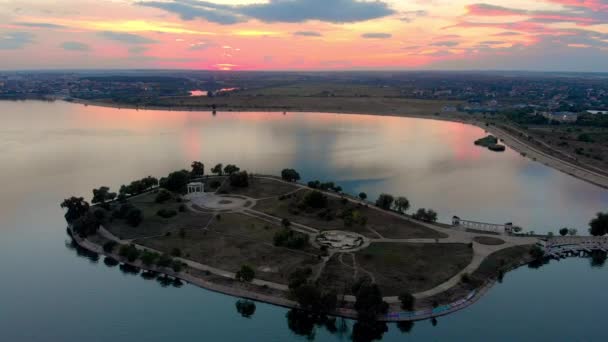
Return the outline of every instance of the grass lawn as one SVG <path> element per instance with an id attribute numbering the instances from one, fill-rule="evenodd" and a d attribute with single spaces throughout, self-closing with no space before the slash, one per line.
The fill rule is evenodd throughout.
<path id="1" fill-rule="evenodd" d="M 258 201 L 254 209 L 282 218 L 287 218 L 291 221 L 313 227 L 322 230 L 343 230 L 356 232 L 370 238 L 379 238 L 379 236 L 366 227 L 370 227 L 386 238 L 443 238 L 445 235 L 416 223 L 388 214 L 378 210 L 349 202 L 345 203 L 339 198 L 328 196 L 328 208 L 333 214 L 334 218 L 329 221 L 318 216 L 326 209 L 308 210 L 302 210 L 297 208 L 297 203 L 303 199 L 310 190 L 303 190 L 294 194 L 289 198 L 282 200 L 275 198 Z M 349 209 L 356 210 L 363 216 L 368 217 L 368 222 L 366 226 L 361 225 L 356 223 L 348 227 L 344 225 L 344 221 L 338 217 L 341 212 Z"/>
<path id="2" fill-rule="evenodd" d="M 345 265 L 353 265 L 352 264 L 352 257 L 348 255 L 343 255 L 344 264 L 339 261 L 340 254 L 334 254 L 326 264 L 318 280 L 319 282 L 319 287 L 325 289 L 331 289 L 336 290 L 337 293 L 351 294 L 351 288 L 356 279 L 354 279 L 354 269 Z"/>
<path id="3" fill-rule="evenodd" d="M 205 226 L 211 217 L 211 214 L 199 212 L 194 213 L 190 211 L 180 212 L 178 209 L 181 204 L 174 199 L 169 200 L 161 204 L 155 202 L 156 193 L 152 192 L 128 199 L 130 203 L 142 211 L 143 221 L 136 227 L 131 226 L 121 219 L 114 219 L 104 224 L 107 229 L 115 235 L 122 239 L 131 239 L 165 234 L 166 232 L 182 228 L 186 229 L 191 228 L 201 228 Z M 176 216 L 169 218 L 163 218 L 157 215 L 159 209 L 171 209 L 178 212 Z"/>
<path id="4" fill-rule="evenodd" d="M 421 244 L 389 243 L 373 243 L 366 249 L 356 253 L 357 265 L 374 274 L 384 296 L 398 295 L 404 291 L 414 293 L 430 289 L 446 281 L 455 275 L 471 262 L 473 254 L 473 250 L 465 244 Z"/>
<path id="5" fill-rule="evenodd" d="M 231 194 L 235 194 L 242 195 L 257 199 L 272 197 L 276 197 L 299 189 L 296 185 L 283 182 L 277 180 L 262 178 L 257 178 L 255 177 L 249 180 L 249 186 L 244 188 L 238 188 L 227 186 L 228 192 Z"/>
<path id="6" fill-rule="evenodd" d="M 187 230 L 184 239 L 175 232 L 168 236 L 137 240 L 138 244 L 144 245 L 164 252 L 169 253 L 175 248 L 179 248 L 185 258 L 232 272 L 238 271 L 242 265 L 249 265 L 255 270 L 257 278 L 286 284 L 288 275 L 299 267 L 313 267 L 320 262 L 318 258 L 307 253 L 274 247 L 272 244 L 241 237 L 221 234 L 216 232 L 200 230 Z"/>
<path id="7" fill-rule="evenodd" d="M 522 262 L 530 258 L 530 251 L 533 245 L 526 245 L 522 246 L 518 246 L 506 248 L 493 253 L 483 260 L 478 269 L 473 272 L 472 276 L 477 279 L 481 280 L 485 280 L 489 278 L 496 278 L 501 271 L 504 272 L 518 265 Z"/>

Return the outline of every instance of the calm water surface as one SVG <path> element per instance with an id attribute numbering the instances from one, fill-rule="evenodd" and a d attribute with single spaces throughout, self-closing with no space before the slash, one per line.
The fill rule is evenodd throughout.
<path id="1" fill-rule="evenodd" d="M 62 103 L 28 102 L 0 102 L 0 175 L 3 187 L 0 193 L 0 322 L 0 341 L 134 341 L 280 341 L 313 338 L 318 341 L 349 340 L 352 323 L 347 321 L 344 331 L 332 332 L 317 326 L 309 337 L 297 335 L 287 326 L 287 310 L 259 303 L 252 319 L 242 318 L 235 310 L 233 298 L 189 286 L 163 288 L 157 283 L 104 266 L 103 261 L 79 257 L 74 250 L 66 248 L 65 223 L 58 205 L 61 199 L 74 194 L 89 197 L 94 186 L 107 185 L 115 189 L 121 184 L 147 175 L 162 176 L 173 170 L 187 167 L 191 160 L 202 160 L 209 166 L 218 162 L 235 163 L 253 172 L 277 174 L 284 166 L 298 169 L 305 179 L 334 180 L 349 192 L 365 191 L 372 197 L 384 191 L 409 197 L 414 207 L 432 207 L 438 211 L 442 220 L 447 221 L 452 215 L 500 223 L 511 221 L 540 233 L 571 225 L 585 231 L 587 221 L 596 211 L 608 209 L 608 192 L 523 158 L 513 151 L 495 153 L 473 146 L 472 141 L 485 135 L 482 129 L 460 124 L 416 119 L 350 115 L 317 114 L 221 113 L 119 110 Z M 604 340 L 608 338 L 601 321 L 608 313 L 607 269 L 591 267 L 587 259 L 573 259 L 549 264 L 538 270 L 523 268 L 508 274 L 504 281 L 477 304 L 461 312 L 440 319 L 435 327 L 429 321 L 417 322 L 409 333 L 403 333 L 392 324 L 383 339 L 393 341 L 407 338 L 425 340 Z"/>

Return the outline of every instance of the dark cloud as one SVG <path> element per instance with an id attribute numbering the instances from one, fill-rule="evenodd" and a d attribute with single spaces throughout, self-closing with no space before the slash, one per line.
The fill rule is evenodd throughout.
<path id="1" fill-rule="evenodd" d="M 71 41 L 67 41 L 69 42 L 64 42 L 59 46 L 65 50 L 74 51 L 88 51 L 90 50 L 90 46 L 84 43 Z"/>
<path id="2" fill-rule="evenodd" d="M 121 42 L 127 44 L 149 44 L 156 43 L 156 41 L 152 39 L 142 36 L 134 34 L 119 32 L 105 31 L 100 33 L 100 35 L 107 39 Z"/>
<path id="3" fill-rule="evenodd" d="M 392 37 L 392 34 L 386 33 L 365 33 L 361 35 L 362 38 L 371 39 L 387 39 Z"/>
<path id="4" fill-rule="evenodd" d="M 459 45 L 459 42 L 457 41 L 440 41 L 432 43 L 429 45 L 440 47 L 453 47 Z"/>
<path id="5" fill-rule="evenodd" d="M 157 8 L 179 15 L 184 20 L 204 19 L 210 22 L 227 25 L 235 24 L 247 20 L 243 16 L 238 13 L 235 13 L 231 6 L 219 5 L 203 1 L 174 0 L 173 2 L 145 1 L 139 2 L 138 5 Z"/>
<path id="6" fill-rule="evenodd" d="M 293 35 L 297 36 L 312 37 L 321 37 L 322 35 L 321 33 L 314 31 L 296 31 L 298 32 L 294 32 Z"/>
<path id="7" fill-rule="evenodd" d="M 49 23 L 35 22 L 15 22 L 11 24 L 13 25 L 25 27 L 37 28 L 56 29 L 61 29 L 66 28 L 66 26 Z"/>
<path id="8" fill-rule="evenodd" d="M 6 33 L 0 33 L 0 50 L 7 50 L 20 49 L 33 42 L 34 35 L 28 32 L 10 32 Z"/>
<path id="9" fill-rule="evenodd" d="M 502 32 L 494 34 L 493 36 L 516 36 L 521 35 L 521 33 L 512 31 L 504 31 L 506 32 Z"/>
<path id="10" fill-rule="evenodd" d="M 186 0 L 173 0 L 169 2 L 153 1 L 143 1 L 136 3 L 142 6 L 153 7 L 177 14 L 184 20 L 203 19 L 211 22 L 228 25 L 254 19 L 266 22 L 285 22 L 294 23 L 315 20 L 336 23 L 346 23 L 363 21 L 383 17 L 396 13 L 388 4 L 378 0 L 372 2 L 356 0 L 271 0 L 266 3 L 243 5 L 222 5 L 206 1 Z"/>

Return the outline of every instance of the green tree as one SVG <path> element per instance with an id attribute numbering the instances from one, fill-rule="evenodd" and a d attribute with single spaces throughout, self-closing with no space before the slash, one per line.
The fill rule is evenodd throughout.
<path id="1" fill-rule="evenodd" d="M 559 233 L 561 236 L 565 236 L 568 235 L 569 229 L 566 227 L 559 229 Z"/>
<path id="2" fill-rule="evenodd" d="M 229 178 L 230 184 L 233 187 L 247 187 L 249 184 L 249 176 L 247 172 L 245 171 L 240 171 L 242 172 L 237 172 L 230 174 Z"/>
<path id="3" fill-rule="evenodd" d="M 410 204 L 409 200 L 405 197 L 398 197 L 394 202 L 394 209 L 400 213 L 404 213 L 410 208 Z"/>
<path id="4" fill-rule="evenodd" d="M 251 267 L 247 265 L 243 265 L 240 270 L 236 272 L 235 277 L 238 281 L 245 282 L 251 282 L 255 277 L 255 272 Z"/>
<path id="5" fill-rule="evenodd" d="M 410 293 L 408 292 L 404 292 L 399 295 L 399 299 L 401 303 L 401 308 L 404 310 L 412 311 L 414 307 L 415 301 L 415 297 Z"/>
<path id="6" fill-rule="evenodd" d="M 238 313 L 241 314 L 242 317 L 249 318 L 254 314 L 256 310 L 256 306 L 254 302 L 249 300 L 243 299 L 241 299 L 237 301 L 235 305 Z"/>
<path id="7" fill-rule="evenodd" d="M 140 224 L 143 219 L 142 213 L 140 209 L 136 208 L 132 208 L 127 214 L 125 218 L 128 224 L 134 227 L 136 227 Z"/>
<path id="8" fill-rule="evenodd" d="M 235 165 L 229 164 L 224 167 L 224 173 L 231 175 L 241 170 L 240 169 L 240 168 Z"/>
<path id="9" fill-rule="evenodd" d="M 110 192 L 110 188 L 105 186 L 103 186 L 98 189 L 93 189 L 93 194 L 92 203 L 95 204 L 100 203 L 102 204 L 109 200 L 112 200 L 116 198 L 117 194 L 115 193 Z"/>
<path id="10" fill-rule="evenodd" d="M 380 195 L 376 201 L 376 206 L 383 209 L 388 210 L 390 210 L 392 206 L 394 201 L 394 197 L 392 195 L 384 193 Z"/>
<path id="11" fill-rule="evenodd" d="M 212 173 L 217 175 L 220 176 L 223 174 L 223 165 L 220 163 L 219 163 L 215 165 L 211 170 Z"/>
<path id="12" fill-rule="evenodd" d="M 204 175 L 204 165 L 202 162 L 198 161 L 194 161 L 191 165 L 191 176 L 194 177 L 203 177 Z"/>
<path id="13" fill-rule="evenodd" d="M 298 172 L 294 169 L 283 169 L 281 173 L 281 175 L 282 179 L 291 182 L 297 182 L 299 179 L 300 181 L 300 176 Z"/>
<path id="14" fill-rule="evenodd" d="M 367 194 L 364 192 L 360 192 L 359 195 L 358 195 L 361 200 L 364 201 L 367 199 Z"/>
<path id="15" fill-rule="evenodd" d="M 602 236 L 608 233 L 608 213 L 604 213 L 601 212 L 597 213 L 596 217 L 591 220 L 589 224 L 590 228 L 589 233 L 594 236 Z"/>
<path id="16" fill-rule="evenodd" d="M 160 186 L 172 192 L 181 193 L 186 193 L 186 187 L 190 180 L 190 173 L 186 170 L 182 170 L 180 171 L 176 171 L 171 173 L 165 178 L 161 179 Z"/>
<path id="17" fill-rule="evenodd" d="M 356 301 L 354 307 L 357 312 L 359 321 L 376 321 L 379 314 L 385 314 L 388 310 L 388 304 L 383 301 L 381 292 L 378 286 L 368 278 L 362 278 L 354 284 L 352 290 L 356 297 Z"/>
<path id="18" fill-rule="evenodd" d="M 85 201 L 83 197 L 75 197 L 73 196 L 63 201 L 60 206 L 60 207 L 68 210 L 64 216 L 66 220 L 69 224 L 73 222 L 87 213 L 90 207 L 89 203 Z"/>
<path id="19" fill-rule="evenodd" d="M 571 228 L 568 230 L 568 234 L 571 236 L 573 236 L 577 235 L 577 229 L 573 228 Z"/>
<path id="20" fill-rule="evenodd" d="M 304 197 L 303 202 L 306 207 L 314 208 L 315 209 L 319 209 L 326 208 L 328 204 L 328 200 L 327 196 L 320 192 L 315 190 L 315 191 L 310 192 Z"/>
<path id="21" fill-rule="evenodd" d="M 155 198 L 155 202 L 158 203 L 162 203 L 171 199 L 172 197 L 171 193 L 168 191 L 163 189 L 159 191 Z"/>

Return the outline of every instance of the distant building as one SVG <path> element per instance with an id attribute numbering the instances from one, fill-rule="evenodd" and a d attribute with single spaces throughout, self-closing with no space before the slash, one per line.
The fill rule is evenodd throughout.
<path id="1" fill-rule="evenodd" d="M 577 113 L 569 112 L 543 112 L 542 116 L 550 120 L 561 122 L 573 122 L 577 120 L 578 119 L 578 115 Z"/>

